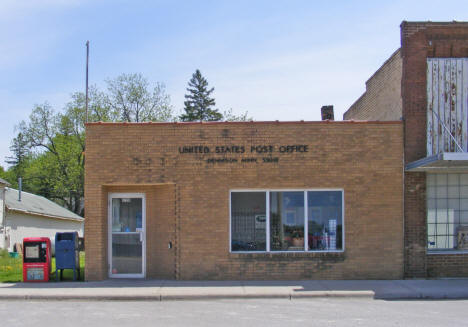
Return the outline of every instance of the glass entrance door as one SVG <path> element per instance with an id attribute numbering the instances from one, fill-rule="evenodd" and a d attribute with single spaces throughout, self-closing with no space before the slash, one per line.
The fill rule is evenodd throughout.
<path id="1" fill-rule="evenodd" d="M 136 278 L 141 278 L 145 276 L 145 198 L 144 194 L 131 193 L 131 194 L 113 193 L 109 195 L 109 277 Z"/>

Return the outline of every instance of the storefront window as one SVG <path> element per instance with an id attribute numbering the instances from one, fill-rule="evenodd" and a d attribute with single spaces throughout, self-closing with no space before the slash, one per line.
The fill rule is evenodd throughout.
<path id="1" fill-rule="evenodd" d="M 299 251 L 304 250 L 304 192 L 270 192 L 270 247 L 271 251 Z"/>
<path id="2" fill-rule="evenodd" d="M 266 192 L 236 192 L 231 194 L 231 247 L 232 251 L 266 251 Z"/>
<path id="3" fill-rule="evenodd" d="M 340 250 L 342 249 L 342 192 L 338 191 L 307 191 L 308 207 L 308 249 L 315 251 Z"/>
<path id="4" fill-rule="evenodd" d="M 427 244 L 429 250 L 468 250 L 468 174 L 427 174 L 426 192 L 427 196 Z"/>
<path id="5" fill-rule="evenodd" d="M 310 191 L 231 191 L 231 251 L 236 252 L 253 251 L 268 252 L 297 251 L 340 251 L 344 250 L 343 233 L 343 190 L 334 190 L 318 191 L 312 190 Z"/>

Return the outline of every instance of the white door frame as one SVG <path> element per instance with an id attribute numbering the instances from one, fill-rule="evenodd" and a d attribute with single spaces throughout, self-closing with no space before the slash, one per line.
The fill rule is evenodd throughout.
<path id="1" fill-rule="evenodd" d="M 146 272 L 146 197 L 145 193 L 109 193 L 108 196 L 108 267 L 109 269 L 108 274 L 110 278 L 145 278 Z M 142 264 L 142 274 L 113 274 L 112 271 L 112 198 L 142 198 Z"/>

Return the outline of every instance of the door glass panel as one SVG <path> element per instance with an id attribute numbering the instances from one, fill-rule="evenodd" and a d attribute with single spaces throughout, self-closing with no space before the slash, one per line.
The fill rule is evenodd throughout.
<path id="1" fill-rule="evenodd" d="M 113 234 L 112 241 L 112 274 L 142 274 L 142 246 L 139 233 L 123 233 L 121 234 Z"/>
<path id="2" fill-rule="evenodd" d="M 142 265 L 143 261 L 142 252 L 143 241 L 142 206 L 142 198 L 112 198 L 112 267 L 111 271 L 113 275 L 122 274 L 143 274 Z"/>
<path id="3" fill-rule="evenodd" d="M 142 227 L 142 198 L 131 198 L 127 199 L 123 198 L 112 198 L 112 232 L 137 232 L 141 231 Z"/>

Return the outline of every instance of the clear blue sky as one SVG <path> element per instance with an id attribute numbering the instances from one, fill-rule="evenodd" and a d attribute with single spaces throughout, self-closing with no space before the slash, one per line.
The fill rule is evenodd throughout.
<path id="1" fill-rule="evenodd" d="M 0 165 L 5 167 L 4 158 L 9 155 L 9 146 L 15 134 L 14 128 L 21 120 L 26 119 L 35 104 L 47 101 L 57 110 L 62 110 L 71 93 L 84 90 L 85 66 L 85 42 L 90 39 L 90 83 L 103 88 L 105 79 L 112 78 L 122 73 L 140 72 L 152 82 L 164 82 L 177 112 L 182 110 L 186 84 L 197 67 L 215 89 L 214 96 L 221 111 L 231 108 L 238 113 L 246 111 L 256 120 L 320 120 L 320 106 L 330 104 L 335 105 L 335 117 L 340 120 L 343 112 L 365 91 L 365 81 L 400 45 L 400 24 L 402 20 L 444 21 L 467 20 L 468 2 L 464 1 L 285 1 L 150 1 L 0 0 L 0 104 L 2 121 L 0 126 Z"/>

